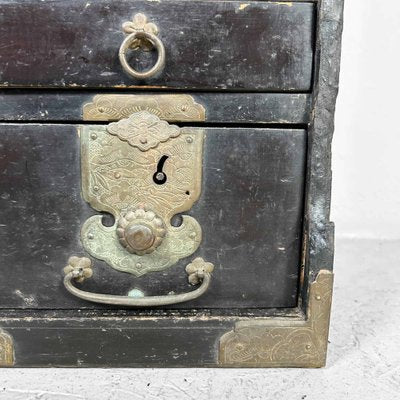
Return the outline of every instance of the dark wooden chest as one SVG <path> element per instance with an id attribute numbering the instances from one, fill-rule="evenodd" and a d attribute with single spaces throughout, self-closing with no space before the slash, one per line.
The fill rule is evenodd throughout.
<path id="1" fill-rule="evenodd" d="M 158 1 L 68 1 L 0 0 L 0 366 L 162 366 L 317 367 L 325 365 L 333 276 L 333 224 L 329 221 L 331 176 L 330 151 L 339 68 L 343 0 L 275 1 L 162 0 Z"/>

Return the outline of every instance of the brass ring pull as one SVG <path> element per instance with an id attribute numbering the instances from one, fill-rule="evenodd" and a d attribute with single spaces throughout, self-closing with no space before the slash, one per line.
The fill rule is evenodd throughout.
<path id="1" fill-rule="evenodd" d="M 73 280 L 81 283 L 92 276 L 92 264 L 91 260 L 85 257 L 70 257 L 68 266 L 64 268 L 65 276 L 63 282 L 66 289 L 75 296 L 88 301 L 98 303 L 131 307 L 148 307 L 161 306 L 181 303 L 196 299 L 205 293 L 209 287 L 211 280 L 211 273 L 214 267 L 212 263 L 206 262 L 201 258 L 197 258 L 187 265 L 186 270 L 188 277 L 188 281 L 193 285 L 201 283 L 200 287 L 191 292 L 180 294 L 172 294 L 160 296 L 130 297 L 132 296 L 114 295 L 102 294 L 84 291 L 75 287 L 72 283 Z"/>
<path id="2" fill-rule="evenodd" d="M 127 73 L 135 78 L 140 79 L 144 79 L 149 78 L 157 74 L 164 68 L 165 62 L 165 49 L 163 44 L 161 40 L 155 35 L 151 33 L 144 31 L 135 31 L 125 38 L 125 39 L 122 43 L 119 50 L 119 59 L 123 68 Z M 133 43 L 137 41 L 138 39 L 145 40 L 151 43 L 156 49 L 158 53 L 158 57 L 156 62 L 153 67 L 146 71 L 140 72 L 131 67 L 128 63 L 126 57 L 126 53 Z"/>

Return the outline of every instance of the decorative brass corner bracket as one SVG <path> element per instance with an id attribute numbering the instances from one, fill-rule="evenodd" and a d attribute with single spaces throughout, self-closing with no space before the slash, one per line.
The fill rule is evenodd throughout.
<path id="1" fill-rule="evenodd" d="M 4 331 L 0 329 L 0 367 L 14 366 L 14 351 L 13 340 L 11 336 Z"/>
<path id="2" fill-rule="evenodd" d="M 83 106 L 83 120 L 88 121 L 116 121 L 128 117 L 134 113 L 142 111 L 147 111 L 168 122 L 201 122 L 206 120 L 205 110 L 203 106 L 195 102 L 192 96 L 183 94 L 138 95 L 122 94 L 105 94 L 94 96 L 93 101 Z"/>
<path id="3" fill-rule="evenodd" d="M 287 320 L 280 318 L 274 318 L 259 320 L 251 322 L 243 321 L 236 323 L 235 329 L 223 335 L 220 340 L 219 353 L 219 365 L 229 367 L 321 367 L 325 366 L 333 282 L 333 273 L 326 270 L 321 270 L 316 279 L 310 286 L 307 316 L 306 320 L 294 319 Z"/>

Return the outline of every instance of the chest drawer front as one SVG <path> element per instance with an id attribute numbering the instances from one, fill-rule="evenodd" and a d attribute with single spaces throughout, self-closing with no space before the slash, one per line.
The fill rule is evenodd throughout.
<path id="1" fill-rule="evenodd" d="M 71 2 L 61 1 L 41 2 L 20 0 L 11 2 L 3 1 L 0 5 L 0 62 L 3 66 L 0 73 L 0 83 L 2 87 L 50 87 L 54 88 L 144 87 L 225 90 L 288 91 L 310 91 L 313 63 L 314 4 L 308 3 L 213 1 L 95 1 L 79 0 Z M 165 47 L 166 60 L 164 69 L 156 76 L 142 81 L 130 76 L 123 70 L 117 53 L 125 36 L 121 25 L 138 13 L 146 14 L 149 22 L 156 24 L 159 38 Z M 129 63 L 139 70 L 145 69 L 154 64 L 157 57 L 156 52 L 133 51 Z"/>
<path id="2" fill-rule="evenodd" d="M 204 130 L 204 139 L 201 195 L 190 211 L 185 213 L 196 219 L 202 228 L 202 242 L 193 257 L 186 257 L 168 269 L 136 277 L 113 269 L 103 261 L 95 260 L 96 268 L 93 277 L 82 285 L 86 290 L 103 293 L 126 294 L 135 287 L 150 295 L 172 292 L 188 292 L 190 288 L 184 270 L 186 264 L 196 256 L 214 263 L 213 281 L 207 293 L 198 299 L 172 308 L 246 308 L 291 307 L 296 306 L 301 243 L 306 137 L 306 131 L 285 129 L 209 128 Z M 88 255 L 82 245 L 80 231 L 85 220 L 98 213 L 86 203 L 81 194 L 79 137 L 75 125 L 22 125 L 10 124 L 1 126 L 1 160 L 2 172 L 0 184 L 1 255 L 0 308 L 52 308 L 56 309 L 101 308 L 105 306 L 82 301 L 69 294 L 62 285 L 62 270 L 71 254 Z"/>

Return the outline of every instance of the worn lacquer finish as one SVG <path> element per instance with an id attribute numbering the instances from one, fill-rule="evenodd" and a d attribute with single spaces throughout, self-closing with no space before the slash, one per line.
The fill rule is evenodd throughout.
<path id="1" fill-rule="evenodd" d="M 0 72 L 0 87 L 69 88 L 113 88 L 118 89 L 130 87 L 169 89 L 186 89 L 273 91 L 311 91 L 313 58 L 314 18 L 315 6 L 311 3 L 293 3 L 291 7 L 279 2 L 250 1 L 244 8 L 240 1 L 196 1 L 168 0 L 152 1 L 98 0 L 94 1 L 76 0 L 72 2 L 58 1 L 44 2 L 16 0 L 0 2 L 0 14 L 2 18 L 0 26 L 0 63 L 3 67 Z M 165 47 L 166 65 L 159 75 L 145 79 L 137 79 L 127 74 L 119 62 L 118 51 L 125 36 L 121 26 L 138 13 L 143 14 L 160 29 L 157 37 Z M 129 65 L 139 72 L 153 67 L 159 55 L 155 52 L 132 51 L 128 57 Z M 15 30 L 15 21 L 25 22 Z"/>
<path id="2" fill-rule="evenodd" d="M 224 92 L 208 93 L 197 92 L 190 95 L 162 95 L 153 92 L 143 97 L 143 92 L 116 94 L 107 94 L 95 95 L 90 91 L 73 90 L 63 91 L 56 90 L 48 91 L 32 90 L 24 90 L 0 91 L 0 116 L 3 121 L 63 121 L 67 122 L 76 121 L 110 121 L 128 117 L 133 112 L 146 110 L 169 122 L 203 122 L 225 124 L 307 124 L 311 107 L 311 96 L 307 94 L 261 93 L 230 93 Z M 173 109 L 164 107 L 172 105 L 168 100 L 172 98 L 172 104 L 176 104 Z M 185 100 L 194 99 L 194 104 Z"/>
<path id="3" fill-rule="evenodd" d="M 94 292 L 124 294 L 136 287 L 149 295 L 172 292 L 181 293 L 194 289 L 188 283 L 184 268 L 193 258 L 201 257 L 215 265 L 212 284 L 205 295 L 193 302 L 190 306 L 203 309 L 257 309 L 265 307 L 294 307 L 297 303 L 299 261 L 301 248 L 305 162 L 307 143 L 306 131 L 299 129 L 236 128 L 204 128 L 205 139 L 203 145 L 202 185 L 200 197 L 187 214 L 198 221 L 202 229 L 202 242 L 195 254 L 187 259 L 182 259 L 167 270 L 146 274 L 139 277 L 117 271 L 104 262 L 97 261 L 93 277 L 82 284 L 83 289 Z M 71 124 L 1 124 L 0 128 L 1 142 L 0 163 L 4 166 L 0 181 L 0 208 L 3 226 L 0 230 L 0 238 L 3 245 L 0 253 L 1 273 L 0 307 L 4 308 L 69 309 L 104 308 L 72 298 L 63 288 L 60 273 L 70 256 L 88 256 L 81 242 L 81 229 L 85 221 L 98 213 L 82 198 L 80 158 L 81 139 L 77 133 L 79 126 Z M 150 180 L 155 170 L 149 172 Z M 248 278 L 243 280 L 243 270 Z M 182 304 L 179 308 L 188 308 Z"/>

